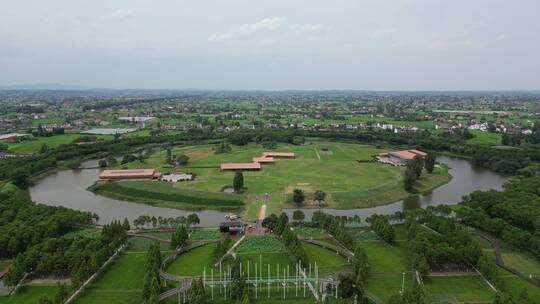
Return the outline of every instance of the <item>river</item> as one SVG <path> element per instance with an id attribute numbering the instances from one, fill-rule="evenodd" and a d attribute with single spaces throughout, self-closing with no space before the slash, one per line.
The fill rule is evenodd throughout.
<path id="1" fill-rule="evenodd" d="M 114 220 L 127 218 L 131 220 L 141 215 L 169 217 L 185 216 L 193 212 L 167 208 L 161 208 L 143 204 L 132 203 L 104 197 L 86 190 L 99 176 L 100 169 L 80 169 L 59 171 L 42 178 L 33 186 L 29 188 L 29 193 L 33 201 L 56 206 L 60 205 L 68 208 L 96 213 L 99 217 L 99 223 L 104 224 Z M 341 210 L 342 209 L 324 209 L 325 212 L 337 215 L 352 216 L 356 214 L 360 216 L 362 220 L 374 213 L 383 214 L 389 214 L 403 210 L 441 204 L 455 204 L 461 201 L 462 196 L 476 190 L 501 189 L 503 184 L 510 178 L 486 169 L 474 166 L 467 160 L 442 156 L 437 160 L 448 165 L 453 178 L 450 182 L 427 193 L 387 205 L 370 208 Z M 197 213 L 201 221 L 201 226 L 217 226 L 224 218 L 225 213 L 217 211 L 201 211 Z M 312 213 L 321 209 L 302 209 L 308 220 Z M 94 167 L 98 161 L 90 161 L 83 163 L 83 167 Z M 294 209 L 287 209 L 286 212 L 291 216 Z"/>

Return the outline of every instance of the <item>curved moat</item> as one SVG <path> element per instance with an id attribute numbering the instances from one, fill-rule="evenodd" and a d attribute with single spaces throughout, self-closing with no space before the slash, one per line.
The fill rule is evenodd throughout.
<path id="1" fill-rule="evenodd" d="M 95 194 L 85 189 L 93 184 L 99 175 L 100 169 L 79 169 L 55 172 L 41 179 L 33 186 L 29 188 L 29 193 L 32 200 L 41 203 L 96 213 L 99 217 L 99 223 L 107 223 L 113 220 L 127 218 L 131 220 L 141 215 L 169 217 L 185 216 L 194 212 L 175 209 L 155 207 L 150 205 L 133 203 L 109 198 Z M 442 156 L 437 160 L 448 165 L 453 178 L 449 183 L 423 194 L 411 197 L 405 200 L 386 205 L 369 208 L 355 209 L 302 209 L 308 220 L 316 210 L 323 210 L 329 214 L 351 216 L 358 215 L 363 219 L 375 213 L 382 214 L 391 214 L 397 211 L 442 204 L 455 204 L 461 201 L 462 196 L 477 190 L 501 189 L 503 185 L 510 177 L 482 168 L 474 166 L 470 161 L 464 159 Z M 201 220 L 201 226 L 215 226 L 224 219 L 226 213 L 212 210 L 196 212 Z M 83 164 L 84 167 L 94 167 L 97 161 L 88 161 Z M 291 216 L 294 209 L 284 210 Z"/>

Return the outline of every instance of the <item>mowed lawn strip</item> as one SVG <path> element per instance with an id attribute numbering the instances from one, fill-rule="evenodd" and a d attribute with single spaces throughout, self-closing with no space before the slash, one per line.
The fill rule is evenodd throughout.
<path id="1" fill-rule="evenodd" d="M 140 302 L 143 285 L 143 281 L 145 274 L 146 253 L 125 253 L 119 256 L 85 291 L 85 293 L 75 302 L 83 304 L 100 304 L 104 303 L 127 304 L 139 304 Z"/>

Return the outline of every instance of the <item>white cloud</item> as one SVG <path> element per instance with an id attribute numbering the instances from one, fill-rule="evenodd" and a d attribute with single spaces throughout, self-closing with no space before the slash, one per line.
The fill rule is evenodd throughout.
<path id="1" fill-rule="evenodd" d="M 119 8 L 110 13 L 106 16 L 109 19 L 119 20 L 128 19 L 134 17 L 135 15 L 133 11 L 129 9 L 125 8 Z"/>
<path id="2" fill-rule="evenodd" d="M 256 32 L 263 31 L 271 31 L 276 29 L 280 27 L 284 23 L 285 19 L 282 17 L 272 17 L 263 19 L 255 23 L 242 25 L 241 27 L 232 29 L 224 33 L 218 34 L 214 34 L 210 35 L 210 40 L 216 41 L 220 41 L 229 40 L 252 35 Z"/>
<path id="3" fill-rule="evenodd" d="M 288 24 L 287 20 L 283 17 L 273 17 L 269 18 L 266 18 L 251 24 L 246 24 L 223 33 L 215 33 L 210 35 L 209 39 L 212 41 L 222 41 L 233 40 L 243 38 L 252 37 L 256 34 L 261 34 L 262 37 L 259 37 L 264 44 L 268 44 L 268 41 L 277 41 L 280 37 L 287 36 L 296 36 L 304 34 L 314 33 L 329 32 L 332 27 L 321 24 Z"/>

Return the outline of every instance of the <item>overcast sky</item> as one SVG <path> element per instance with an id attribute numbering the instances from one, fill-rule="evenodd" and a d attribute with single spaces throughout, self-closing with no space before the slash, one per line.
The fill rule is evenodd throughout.
<path id="1" fill-rule="evenodd" d="M 230 0 L 33 0 L 2 1 L 0 5 L 0 85 L 43 83 L 57 83 L 95 87 L 124 88 L 274 89 L 440 90 L 475 90 L 540 89 L 540 0 Z"/>

